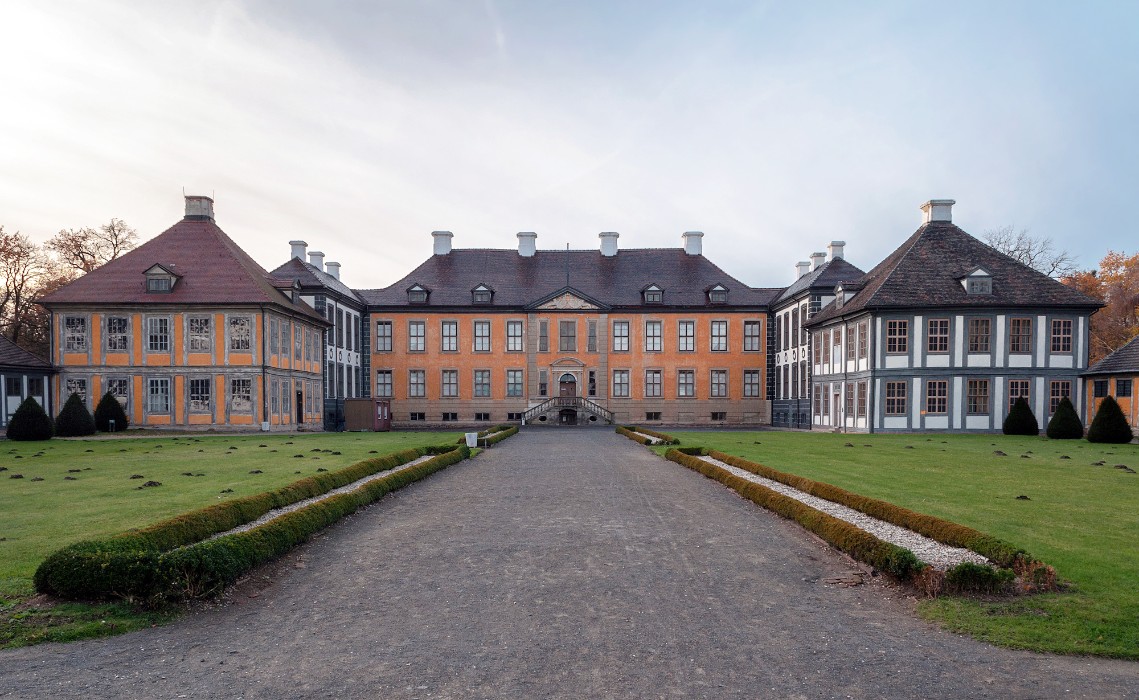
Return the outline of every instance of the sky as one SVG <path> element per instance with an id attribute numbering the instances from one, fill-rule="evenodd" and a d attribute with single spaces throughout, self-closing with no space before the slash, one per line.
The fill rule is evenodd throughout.
<path id="1" fill-rule="evenodd" d="M 793 265 L 834 240 L 846 241 L 846 258 L 868 271 L 920 225 L 920 205 L 928 199 L 954 198 L 953 221 L 976 236 L 1007 225 L 1050 239 L 1089 269 L 1109 250 L 1139 249 L 1131 209 L 1139 188 L 1139 2 L 679 2 L 448 0 L 379 1 L 201 0 L 186 3 L 2 0 L 0 4 L 0 226 L 42 242 L 58 231 L 123 219 L 148 240 L 182 218 L 184 193 L 213 195 L 217 224 L 268 270 L 286 261 L 293 238 L 343 264 L 342 279 L 355 288 L 379 288 L 396 282 L 432 253 L 431 230 L 451 230 L 455 248 L 516 248 L 518 231 L 536 231 L 539 249 L 596 249 L 599 231 L 617 231 L 621 248 L 680 247 L 683 231 L 703 230 L 704 255 L 750 286 L 784 286 L 793 280 Z"/>

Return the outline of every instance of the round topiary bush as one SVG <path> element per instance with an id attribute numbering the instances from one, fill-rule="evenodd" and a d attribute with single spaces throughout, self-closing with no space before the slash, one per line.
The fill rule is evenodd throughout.
<path id="1" fill-rule="evenodd" d="M 122 431 L 128 427 L 128 420 L 121 403 L 108 391 L 101 399 L 95 410 L 94 417 L 96 428 L 102 432 Z M 114 421 L 114 429 L 111 428 L 111 421 Z"/>
<path id="2" fill-rule="evenodd" d="M 1101 403 L 1097 412 L 1090 425 L 1087 436 L 1088 441 L 1098 443 L 1128 443 L 1133 439 L 1132 431 L 1121 408 L 1113 397 L 1107 396 Z"/>
<path id="3" fill-rule="evenodd" d="M 1083 425 L 1070 400 L 1065 396 L 1060 401 L 1055 412 L 1048 423 L 1047 430 L 1047 436 L 1052 439 L 1078 439 L 1084 436 Z"/>
<path id="4" fill-rule="evenodd" d="M 1039 434 L 1039 424 L 1025 398 L 1019 397 L 1015 402 L 1003 424 L 1003 432 L 1007 435 L 1028 435 L 1035 436 Z"/>
<path id="5" fill-rule="evenodd" d="M 54 427 L 51 418 L 36 399 L 29 397 L 22 402 L 13 415 L 9 422 L 7 429 L 7 437 L 12 440 L 23 441 L 29 441 L 48 440 L 54 436 Z"/>
<path id="6" fill-rule="evenodd" d="M 56 420 L 56 434 L 62 437 L 91 435 L 96 432 L 95 421 L 81 397 L 76 393 L 72 393 L 65 403 Z"/>

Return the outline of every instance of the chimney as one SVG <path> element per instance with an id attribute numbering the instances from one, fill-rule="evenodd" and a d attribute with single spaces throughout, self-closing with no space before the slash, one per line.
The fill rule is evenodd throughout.
<path id="1" fill-rule="evenodd" d="M 923 214 L 923 218 L 922 223 L 939 222 L 952 222 L 951 209 L 956 200 L 942 199 L 940 200 L 929 200 L 920 207 Z"/>
<path id="2" fill-rule="evenodd" d="M 534 257 L 536 250 L 536 240 L 537 234 L 534 232 L 517 232 L 518 244 L 518 251 L 520 256 L 525 257 Z"/>
<path id="3" fill-rule="evenodd" d="M 293 240 L 288 243 L 291 247 L 291 258 L 295 258 L 299 259 L 303 262 L 305 259 L 305 255 L 307 247 L 307 242 L 300 240 Z"/>
<path id="4" fill-rule="evenodd" d="M 824 264 L 826 260 L 826 253 L 822 252 L 815 252 L 810 255 L 812 263 L 812 270 L 816 270 Z"/>
<path id="5" fill-rule="evenodd" d="M 431 235 L 434 241 L 433 248 L 433 255 L 448 255 L 451 251 L 451 240 L 453 236 L 452 232 L 448 231 L 433 231 Z"/>
<path id="6" fill-rule="evenodd" d="M 687 255 L 702 255 L 702 238 L 704 234 L 698 231 L 687 231 L 682 234 L 683 246 Z"/>
<path id="7" fill-rule="evenodd" d="M 811 263 L 808 261 L 801 261 L 796 263 L 795 268 L 795 279 L 798 279 L 808 274 L 811 270 Z"/>
<path id="8" fill-rule="evenodd" d="M 340 270 L 341 264 L 337 262 L 328 262 L 325 266 L 325 271 L 334 278 L 338 280 L 340 279 Z"/>
<path id="9" fill-rule="evenodd" d="M 828 246 L 829 260 L 844 259 L 844 253 L 845 241 L 832 241 Z"/>
<path id="10" fill-rule="evenodd" d="M 601 241 L 601 245 L 600 249 L 603 256 L 609 257 L 616 256 L 618 252 L 618 241 L 619 233 L 615 232 L 603 232 L 598 234 Z"/>
<path id="11" fill-rule="evenodd" d="M 204 196 L 197 196 L 185 195 L 185 220 L 196 221 L 214 221 L 213 202 L 212 198 Z"/>
<path id="12" fill-rule="evenodd" d="M 309 254 L 309 263 L 313 266 L 322 271 L 325 271 L 324 264 L 325 253 L 318 251 L 311 251 Z"/>

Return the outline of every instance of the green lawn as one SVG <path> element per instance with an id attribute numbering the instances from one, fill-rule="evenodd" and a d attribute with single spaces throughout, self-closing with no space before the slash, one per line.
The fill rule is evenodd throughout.
<path id="1" fill-rule="evenodd" d="M 685 446 L 705 446 L 969 526 L 1011 542 L 1053 566 L 1070 589 L 1064 593 L 994 601 L 981 601 L 948 597 L 922 603 L 921 613 L 955 631 L 964 632 L 997 644 L 1043 651 L 1139 658 L 1139 476 L 1113 467 L 1121 463 L 1139 472 L 1139 445 L 1095 445 L 1082 440 L 1064 441 L 996 435 L 868 435 L 763 431 L 759 432 L 672 432 Z"/>

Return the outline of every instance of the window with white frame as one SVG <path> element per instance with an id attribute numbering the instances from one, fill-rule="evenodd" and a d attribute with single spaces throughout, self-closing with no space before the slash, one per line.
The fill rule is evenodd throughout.
<path id="1" fill-rule="evenodd" d="M 744 339 L 743 350 L 746 352 L 757 352 L 762 350 L 762 340 L 761 333 L 762 325 L 760 321 L 756 320 L 744 321 Z"/>
<path id="2" fill-rule="evenodd" d="M 682 320 L 678 322 L 678 351 L 685 352 L 691 352 L 695 351 L 695 321 L 691 320 Z"/>
<path id="3" fill-rule="evenodd" d="M 524 393 L 524 371 L 521 369 L 508 369 L 506 372 L 506 395 L 509 397 L 521 397 Z"/>
<path id="4" fill-rule="evenodd" d="M 559 351 L 564 352 L 576 352 L 576 342 L 577 338 L 576 331 L 576 321 L 572 320 L 563 320 L 559 322 Z"/>
<path id="5" fill-rule="evenodd" d="M 757 369 L 746 369 L 743 374 L 743 394 L 745 398 L 757 398 L 762 396 L 761 370 Z"/>
<path id="6" fill-rule="evenodd" d="M 613 370 L 612 397 L 629 397 L 629 370 Z"/>
<path id="7" fill-rule="evenodd" d="M 375 352 L 392 352 L 392 321 L 386 320 L 378 320 L 376 323 L 376 343 Z"/>
<path id="8" fill-rule="evenodd" d="M 474 370 L 474 397 L 491 397 L 491 370 L 487 369 Z"/>
<path id="9" fill-rule="evenodd" d="M 151 352 L 168 352 L 170 349 L 170 322 L 168 318 L 162 317 L 149 317 L 146 319 L 147 331 L 147 350 Z"/>
<path id="10" fill-rule="evenodd" d="M 645 350 L 651 352 L 658 352 L 662 350 L 662 322 L 658 320 L 645 321 Z"/>
<path id="11" fill-rule="evenodd" d="M 170 412 L 170 379 L 166 378 L 149 378 L 147 381 L 147 412 L 151 414 L 166 414 Z"/>
<path id="12" fill-rule="evenodd" d="M 106 320 L 106 348 L 108 352 L 125 352 L 129 350 L 129 321 L 128 317 L 110 316 Z"/>
<path id="13" fill-rule="evenodd" d="M 68 377 L 64 383 L 66 396 L 68 397 L 72 394 L 78 394 L 85 404 L 87 400 L 87 382 L 86 378 Z"/>
<path id="14" fill-rule="evenodd" d="M 191 413 L 209 413 L 211 410 L 211 380 L 208 378 L 191 378 L 188 383 L 189 385 L 189 409 Z"/>
<path id="15" fill-rule="evenodd" d="M 303 344 L 302 329 L 299 324 L 294 323 L 293 336 L 293 342 L 294 360 L 299 361 L 301 360 L 303 351 Z"/>
<path id="16" fill-rule="evenodd" d="M 441 371 L 441 395 L 445 398 L 454 398 L 459 396 L 459 386 L 458 371 L 453 369 L 446 369 Z"/>
<path id="17" fill-rule="evenodd" d="M 458 322 L 453 320 L 445 320 L 441 322 L 441 351 L 446 352 L 458 352 Z"/>
<path id="18" fill-rule="evenodd" d="M 490 321 L 476 321 L 473 323 L 474 333 L 474 346 L 473 348 L 475 352 L 489 352 L 491 349 L 491 326 Z"/>
<path id="19" fill-rule="evenodd" d="M 597 352 L 598 348 L 597 343 L 597 320 L 587 320 L 587 352 Z"/>
<path id="20" fill-rule="evenodd" d="M 230 410 L 234 413 L 251 413 L 253 408 L 252 397 L 252 380 L 245 378 L 236 378 L 230 380 Z"/>
<path id="21" fill-rule="evenodd" d="M 506 322 L 507 352 L 520 352 L 524 350 L 524 339 L 523 322 L 520 320 L 510 320 Z"/>
<path id="22" fill-rule="evenodd" d="M 86 352 L 88 348 L 88 323 L 86 317 L 72 316 L 64 317 L 64 350 L 67 352 Z"/>
<path id="23" fill-rule="evenodd" d="M 269 410 L 272 415 L 278 415 L 280 412 L 280 385 L 278 380 L 274 379 L 270 382 L 270 406 Z"/>
<path id="24" fill-rule="evenodd" d="M 107 390 L 122 406 L 126 410 L 128 406 L 129 398 L 129 381 L 127 378 L 117 377 L 117 378 L 107 378 Z"/>
<path id="25" fill-rule="evenodd" d="M 677 397 L 695 397 L 695 370 L 678 370 L 677 375 Z"/>
<path id="26" fill-rule="evenodd" d="M 710 350 L 714 352 L 726 352 L 728 349 L 728 322 L 725 320 L 715 320 L 711 322 L 711 339 Z"/>
<path id="27" fill-rule="evenodd" d="M 542 319 L 539 322 L 538 352 L 549 352 L 549 346 L 548 320 Z"/>
<path id="28" fill-rule="evenodd" d="M 411 369 L 409 373 L 408 391 L 407 396 L 410 398 L 420 398 L 425 397 L 425 370 L 419 369 Z"/>
<path id="29" fill-rule="evenodd" d="M 380 398 L 391 398 L 393 394 L 393 371 L 388 369 L 377 370 L 376 391 L 376 396 Z"/>
<path id="30" fill-rule="evenodd" d="M 613 343 L 612 350 L 616 352 L 625 352 L 629 351 L 629 321 L 613 321 L 612 327 Z"/>
<path id="31" fill-rule="evenodd" d="M 408 321 L 408 352 L 421 352 L 425 351 L 425 321 Z"/>
<path id="32" fill-rule="evenodd" d="M 649 369 L 645 371 L 644 397 L 649 398 L 658 398 L 662 396 L 662 370 L 658 369 Z"/>
<path id="33" fill-rule="evenodd" d="M 234 316 L 229 318 L 230 336 L 230 340 L 229 347 L 230 351 L 245 352 L 251 351 L 252 343 L 252 318 L 245 316 Z"/>
<path id="34" fill-rule="evenodd" d="M 710 371 L 710 395 L 714 398 L 726 398 L 728 395 L 728 371 L 721 369 L 714 369 Z"/>

